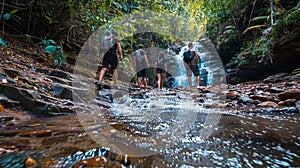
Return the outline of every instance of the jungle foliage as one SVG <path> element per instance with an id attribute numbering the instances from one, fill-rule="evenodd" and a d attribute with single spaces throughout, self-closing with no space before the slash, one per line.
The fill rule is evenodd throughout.
<path id="1" fill-rule="evenodd" d="M 117 18 L 129 18 L 134 14 L 149 11 L 166 14 L 172 17 L 180 17 L 180 23 L 175 22 L 172 26 L 169 18 L 162 19 L 160 15 L 153 16 L 161 23 L 171 24 L 169 27 L 158 27 L 166 30 L 173 26 L 185 25 L 185 22 L 190 22 L 192 26 L 182 28 L 189 30 L 205 30 L 199 34 L 206 33 L 215 44 L 221 56 L 225 63 L 229 62 L 234 56 L 237 61 L 239 52 L 251 52 L 248 60 L 256 59 L 262 62 L 272 62 L 272 49 L 278 40 L 285 36 L 294 36 L 293 32 L 294 25 L 299 25 L 299 1 L 267 0 L 248 0 L 244 1 L 234 0 L 146 0 L 142 1 L 136 0 L 39 0 L 2 0 L 0 4 L 1 11 L 0 16 L 1 33 L 0 40 L 0 45 L 7 46 L 6 36 L 13 35 L 26 40 L 30 42 L 37 43 L 43 40 L 52 39 L 57 42 L 58 46 L 63 46 L 65 50 L 74 51 L 78 52 L 91 33 L 100 29 L 109 31 L 112 29 L 118 29 L 124 42 L 125 53 L 129 53 L 134 49 L 134 45 L 139 43 L 138 37 L 121 30 L 124 28 L 116 27 L 113 20 Z M 178 34 L 178 32 L 169 32 L 171 33 L 153 34 L 145 34 L 145 38 L 150 40 L 144 42 L 149 47 L 156 45 L 160 47 L 166 47 L 170 44 L 175 42 L 182 41 L 181 37 L 174 38 L 171 34 Z M 137 24 L 148 24 L 147 20 L 143 21 L 139 20 Z M 239 62 L 248 63 L 245 60 Z"/>
<path id="2" fill-rule="evenodd" d="M 293 39 L 299 35 L 299 21 L 300 2 L 295 0 L 293 1 L 271 0 L 250 0 L 242 1 L 232 0 L 226 1 L 218 0 L 214 2 L 215 6 L 205 7 L 205 8 L 210 10 L 211 14 L 208 14 L 208 21 L 207 25 L 208 35 L 216 45 L 224 64 L 228 63 L 230 60 L 238 66 L 252 62 L 255 62 L 264 64 L 273 63 L 273 49 L 280 41 Z"/>

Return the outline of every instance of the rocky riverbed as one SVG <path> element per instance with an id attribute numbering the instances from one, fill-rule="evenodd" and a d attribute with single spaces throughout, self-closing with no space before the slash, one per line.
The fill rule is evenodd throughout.
<path id="1" fill-rule="evenodd" d="M 161 160 L 162 154 L 156 157 L 150 156 L 141 158 L 131 157 L 116 154 L 92 140 L 83 124 L 78 118 L 78 110 L 93 114 L 95 110 L 108 115 L 106 122 L 115 129 L 137 136 L 151 136 L 151 132 L 137 130 L 137 122 L 132 125 L 120 115 L 112 114 L 111 109 L 114 109 L 114 102 L 125 102 L 124 97 L 129 98 L 139 107 L 150 103 L 146 101 L 134 101 L 137 100 L 155 100 L 159 97 L 168 100 L 167 103 L 174 103 L 176 108 L 177 102 L 192 101 L 195 109 L 210 109 L 218 111 L 225 111 L 228 115 L 241 113 L 287 115 L 300 113 L 300 68 L 292 72 L 278 74 L 268 77 L 264 81 L 250 82 L 234 85 L 215 85 L 192 90 L 180 87 L 172 88 L 159 92 L 150 85 L 148 93 L 137 92 L 134 84 L 120 84 L 117 89 L 111 87 L 108 80 L 103 91 L 98 92 L 95 85 L 95 79 L 75 76 L 71 73 L 43 66 L 29 58 L 19 55 L 12 56 L 1 56 L 0 75 L 0 167 L 18 167 L 26 165 L 28 167 L 67 167 L 94 166 L 121 167 L 132 165 L 139 166 L 146 166 L 152 164 L 154 160 Z M 105 136 L 112 136 L 111 131 L 104 131 Z M 79 78 L 81 82 L 74 85 L 74 81 Z M 164 115 L 171 115 L 168 110 Z M 94 124 L 90 122 L 85 124 Z"/>

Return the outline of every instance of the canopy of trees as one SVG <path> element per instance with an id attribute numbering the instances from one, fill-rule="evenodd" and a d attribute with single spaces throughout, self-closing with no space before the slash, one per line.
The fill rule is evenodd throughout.
<path id="1" fill-rule="evenodd" d="M 162 13 L 172 17 L 180 17 L 181 23 L 173 23 L 178 25 L 186 25 L 185 22 L 192 23 L 190 27 L 184 27 L 190 30 L 199 31 L 200 34 L 206 33 L 216 45 L 220 52 L 231 55 L 225 62 L 227 62 L 237 53 L 241 50 L 247 50 L 251 49 L 253 55 L 259 57 L 261 61 L 272 62 L 272 48 L 281 35 L 272 32 L 275 30 L 289 33 L 294 24 L 299 25 L 299 12 L 300 3 L 296 1 L 270 0 L 248 0 L 244 1 L 234 0 L 148 0 L 141 1 L 135 0 L 28 0 L 2 0 L 0 4 L 1 11 L 0 15 L 1 33 L 0 43 L 5 46 L 5 35 L 15 35 L 28 41 L 32 41 L 36 42 L 47 39 L 53 39 L 60 44 L 63 45 L 65 50 L 79 50 L 91 33 L 99 29 L 104 30 L 103 26 L 108 30 L 114 28 L 118 29 L 112 21 L 117 18 L 128 18 L 135 14 L 150 11 L 157 13 Z M 170 42 L 175 42 L 183 39 L 173 39 L 167 33 L 163 38 Z M 220 47 L 224 42 L 232 42 L 232 47 L 228 53 L 228 48 Z M 125 32 L 121 32 L 123 38 L 132 36 Z M 160 20 L 160 22 L 170 24 L 171 22 L 167 20 Z M 162 19 L 161 16 L 155 14 L 154 18 Z M 148 24 L 147 21 L 141 22 L 134 24 Z M 162 42 L 155 37 L 151 37 L 158 41 Z M 247 40 L 250 38 L 257 40 Z M 132 39 L 126 39 L 132 42 Z"/>

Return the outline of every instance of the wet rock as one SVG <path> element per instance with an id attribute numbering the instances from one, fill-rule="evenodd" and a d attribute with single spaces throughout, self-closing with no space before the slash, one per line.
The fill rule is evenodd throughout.
<path id="1" fill-rule="evenodd" d="M 234 106 L 230 103 L 225 103 L 223 104 L 217 104 L 216 107 L 221 108 L 229 108 Z"/>
<path id="2" fill-rule="evenodd" d="M 255 88 L 258 90 L 265 90 L 269 88 L 269 86 L 267 85 L 260 85 Z"/>
<path id="3" fill-rule="evenodd" d="M 73 168 L 88 167 L 104 167 L 107 163 L 107 159 L 105 157 L 99 156 L 97 156 L 92 158 L 84 160 L 83 160 L 74 164 Z"/>
<path id="4" fill-rule="evenodd" d="M 99 96 L 97 98 L 98 100 L 105 101 L 111 103 L 113 102 L 113 95 L 111 91 L 112 90 L 107 89 L 103 89 L 99 91 Z"/>
<path id="5" fill-rule="evenodd" d="M 7 168 L 19 168 L 32 167 L 36 167 L 37 165 L 35 160 L 25 154 L 16 152 L 11 152 L 13 153 L 9 153 L 2 156 L 0 156 L 0 167 Z"/>
<path id="6" fill-rule="evenodd" d="M 198 98 L 194 101 L 200 103 L 204 103 L 206 101 L 202 98 Z"/>
<path id="7" fill-rule="evenodd" d="M 272 87 L 265 90 L 271 93 L 279 93 L 284 92 L 284 89 L 279 88 L 275 87 Z"/>
<path id="8" fill-rule="evenodd" d="M 34 159 L 30 157 L 28 157 L 25 163 L 26 167 L 36 167 L 37 165 L 36 161 Z"/>
<path id="9" fill-rule="evenodd" d="M 53 132 L 52 130 L 41 130 L 43 131 L 39 131 L 25 132 L 20 134 L 21 137 L 47 137 L 52 136 Z"/>
<path id="10" fill-rule="evenodd" d="M 27 127 L 39 127 L 44 125 L 40 123 L 34 123 L 36 124 L 32 124 L 24 125 Z"/>
<path id="11" fill-rule="evenodd" d="M 261 110 L 257 112 L 266 113 L 297 113 L 299 112 L 296 108 L 292 107 L 287 107 L 285 108 L 264 108 L 260 109 Z"/>
<path id="12" fill-rule="evenodd" d="M 298 68 L 294 70 L 293 71 L 291 74 L 291 79 L 295 80 L 300 79 L 300 68 Z"/>
<path id="13" fill-rule="evenodd" d="M 9 83 L 16 84 L 17 82 L 11 78 L 7 77 L 6 77 L 4 81 L 2 80 L 3 83 Z"/>
<path id="14" fill-rule="evenodd" d="M 122 97 L 128 93 L 126 91 L 118 90 L 113 90 L 112 93 L 113 100 L 114 99 Z"/>
<path id="15" fill-rule="evenodd" d="M 291 89 L 289 90 L 288 90 L 282 93 L 280 93 L 277 95 L 280 100 L 293 99 L 300 100 L 300 89 Z"/>
<path id="16" fill-rule="evenodd" d="M 268 96 L 262 95 L 250 95 L 250 98 L 254 100 L 265 101 L 269 100 L 270 98 Z"/>
<path id="17" fill-rule="evenodd" d="M 11 152 L 13 153 L 10 153 L 0 156 L 0 167 L 7 168 L 25 168 L 26 166 L 26 161 L 28 157 L 26 154 L 15 152 Z"/>
<path id="18" fill-rule="evenodd" d="M 17 120 L 18 119 L 12 116 L 0 116 L 0 121 L 4 122 L 8 122 L 13 120 Z"/>
<path id="19" fill-rule="evenodd" d="M 41 73 L 47 74 L 51 71 L 49 69 L 39 68 L 35 68 L 35 71 Z"/>
<path id="20" fill-rule="evenodd" d="M 41 162 L 41 166 L 44 167 L 55 167 L 56 163 L 57 164 L 54 160 L 47 158 L 49 159 L 45 159 L 45 160 Z"/>
<path id="21" fill-rule="evenodd" d="M 12 137 L 20 133 L 22 131 L 18 130 L 1 130 L 0 135 L 0 136 L 7 137 Z"/>
<path id="22" fill-rule="evenodd" d="M 271 107 L 275 108 L 279 106 L 277 103 L 270 101 L 265 101 L 267 102 L 263 102 L 257 105 L 259 107 Z"/>
<path id="23" fill-rule="evenodd" d="M 168 92 L 164 94 L 167 96 L 176 96 L 178 94 L 175 92 Z"/>
<path id="24" fill-rule="evenodd" d="M 279 105 L 284 106 L 294 106 L 297 100 L 295 99 L 286 99 L 288 100 L 281 101 L 277 104 Z"/>
<path id="25" fill-rule="evenodd" d="M 0 148 L 0 155 L 1 155 L 9 153 L 14 152 L 14 150 L 4 148 Z"/>
<path id="26" fill-rule="evenodd" d="M 262 102 L 259 100 L 253 100 L 253 104 L 256 105 L 260 104 Z"/>
<path id="27" fill-rule="evenodd" d="M 298 101 L 295 103 L 297 110 L 298 108 L 299 113 L 300 111 L 300 101 Z"/>
<path id="28" fill-rule="evenodd" d="M 22 75 L 20 72 L 13 69 L 7 68 L 1 68 L 5 73 L 8 77 L 13 78 L 18 76 L 23 77 L 23 73 Z"/>
<path id="29" fill-rule="evenodd" d="M 5 109 L 4 108 L 0 102 L 0 112 L 4 112 Z"/>
<path id="30" fill-rule="evenodd" d="M 252 99 L 245 96 L 241 96 L 239 97 L 238 98 L 238 103 L 241 104 L 250 105 L 254 102 L 253 101 Z"/>
<path id="31" fill-rule="evenodd" d="M 87 90 L 85 89 L 75 88 L 69 87 L 71 86 L 58 84 L 54 86 L 53 87 L 54 95 L 52 95 L 61 99 L 65 99 L 73 101 L 74 100 L 78 101 L 85 97 Z M 77 95 L 79 94 L 83 96 L 81 96 Z"/>
<path id="32" fill-rule="evenodd" d="M 59 83 L 65 85 L 67 85 L 71 86 L 72 84 L 72 82 L 67 80 L 63 79 L 53 76 L 49 76 L 49 79 L 53 81 L 51 82 Z"/>
<path id="33" fill-rule="evenodd" d="M 62 114 L 62 115 L 66 115 L 70 113 L 75 113 L 75 108 L 71 106 L 66 106 L 62 104 L 58 104 L 60 105 L 50 105 L 48 109 L 49 110 L 49 114 L 53 115 L 54 114 L 57 116 L 58 115 L 54 113 L 63 113 Z"/>
<path id="34" fill-rule="evenodd" d="M 265 95 L 265 92 L 261 90 L 260 90 L 255 94 L 258 95 Z"/>
<path id="35" fill-rule="evenodd" d="M 120 162 L 122 165 L 126 166 L 130 166 L 131 162 L 130 163 L 131 158 L 129 158 L 126 156 L 122 156 L 124 155 L 120 156 L 117 158 L 116 157 L 116 161 Z"/>
<path id="36" fill-rule="evenodd" d="M 2 84 L 0 84 L 0 92 L 10 99 L 14 100 L 19 101 L 22 106 L 27 110 L 32 112 L 36 114 L 47 111 L 48 105 L 45 101 L 39 100 L 41 98 L 39 94 L 35 91 L 26 89 L 18 88 L 13 86 Z"/>
<path id="37" fill-rule="evenodd" d="M 288 78 L 289 74 L 287 73 L 280 73 L 270 76 L 263 80 L 264 83 L 274 83 L 283 81 L 288 80 L 289 76 Z"/>
<path id="38" fill-rule="evenodd" d="M 61 71 L 53 71 L 48 75 L 51 76 L 55 76 L 61 78 L 70 80 L 71 78 L 71 77 L 67 72 Z"/>
<path id="39" fill-rule="evenodd" d="M 239 93 L 237 92 L 230 92 L 226 94 L 226 99 L 237 100 L 239 96 Z"/>
<path id="40" fill-rule="evenodd" d="M 108 109 L 112 107 L 111 106 L 110 102 L 104 101 L 92 100 L 92 103 L 96 104 L 100 107 Z"/>

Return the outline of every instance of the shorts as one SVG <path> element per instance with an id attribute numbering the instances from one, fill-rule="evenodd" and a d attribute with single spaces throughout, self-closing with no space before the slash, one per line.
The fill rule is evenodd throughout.
<path id="1" fill-rule="evenodd" d="M 137 73 L 137 77 L 146 77 L 146 69 L 143 69 L 138 72 Z"/>
<path id="2" fill-rule="evenodd" d="M 103 66 L 104 68 L 108 68 L 110 64 L 111 69 L 116 69 L 118 65 L 118 60 L 117 55 L 111 54 L 109 52 L 105 54 L 103 60 Z"/>
<path id="3" fill-rule="evenodd" d="M 165 73 L 166 71 L 164 69 L 158 68 L 157 69 L 157 73 Z"/>
<path id="4" fill-rule="evenodd" d="M 199 69 L 198 65 L 194 65 L 187 63 L 188 66 L 187 67 L 185 63 L 186 75 L 188 76 L 192 76 L 192 72 L 194 75 L 195 76 L 199 76 L 200 72 L 199 74 Z"/>

